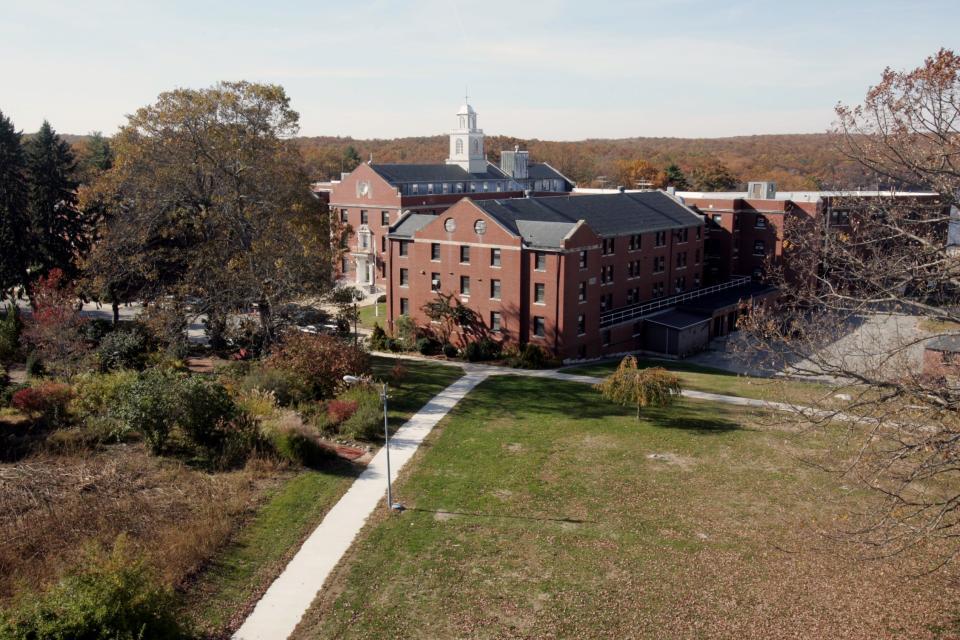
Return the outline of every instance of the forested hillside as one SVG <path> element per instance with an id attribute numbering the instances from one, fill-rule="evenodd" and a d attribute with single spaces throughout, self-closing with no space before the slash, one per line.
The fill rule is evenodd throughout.
<path id="1" fill-rule="evenodd" d="M 712 174 L 725 168 L 737 181 L 772 180 L 783 190 L 826 188 L 875 187 L 875 179 L 867 175 L 861 167 L 843 157 L 829 134 L 799 134 L 795 135 L 768 135 L 707 139 L 657 138 L 600 139 L 566 142 L 527 140 L 504 136 L 488 136 L 485 143 L 489 159 L 497 163 L 501 151 L 518 145 L 529 150 L 534 161 L 547 161 L 582 186 L 599 186 L 598 178 L 604 177 L 608 186 L 627 181 L 625 166 L 643 160 L 660 172 L 673 163 L 689 178 L 698 173 Z M 307 137 L 299 139 L 310 174 L 318 180 L 336 178 L 342 170 L 347 172 L 361 160 L 373 159 L 379 162 L 441 163 L 448 155 L 448 137 L 440 135 L 430 137 L 360 140 L 347 137 Z M 700 188 L 694 179 L 689 187 Z"/>

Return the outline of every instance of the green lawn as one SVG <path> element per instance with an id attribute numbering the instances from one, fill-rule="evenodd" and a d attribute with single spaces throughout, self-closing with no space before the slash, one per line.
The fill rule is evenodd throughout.
<path id="1" fill-rule="evenodd" d="M 302 622 L 293 638 L 402 638 L 853 637 L 926 636 L 928 627 L 947 622 L 960 603 L 957 593 L 934 579 L 906 579 L 904 557 L 884 564 L 859 563 L 841 555 L 821 533 L 840 523 L 850 507 L 863 507 L 872 497 L 842 486 L 840 479 L 802 462 L 802 455 L 818 459 L 844 444 L 841 433 L 792 434 L 734 406 L 683 401 L 669 410 L 649 410 L 638 423 L 630 410 L 610 405 L 587 385 L 507 376 L 489 378 L 440 423 L 402 475 L 394 491 L 410 509 L 401 515 L 377 514 L 371 519 Z"/>
<path id="2" fill-rule="evenodd" d="M 377 303 L 379 304 L 364 306 L 359 308 L 359 325 L 367 328 L 372 329 L 375 323 L 378 323 L 381 327 L 385 327 L 386 315 L 386 303 Z"/>
<path id="3" fill-rule="evenodd" d="M 661 360 L 638 358 L 638 366 L 643 367 L 661 367 L 679 374 L 683 388 L 699 391 L 757 399 L 803 403 L 830 396 L 830 389 L 826 386 L 808 382 L 793 381 L 777 378 L 763 378 L 740 375 L 731 372 L 679 361 Z M 568 373 L 604 377 L 613 372 L 619 364 L 618 360 L 601 362 L 563 369 L 563 373 Z"/>
<path id="4" fill-rule="evenodd" d="M 292 475 L 260 506 L 247 524 L 238 533 L 230 545 L 220 553 L 183 596 L 186 614 L 204 634 L 216 636 L 242 620 L 245 605 L 251 604 L 279 573 L 306 537 L 319 523 L 327 512 L 345 492 L 362 468 L 348 463 L 341 463 L 328 470 L 304 470 Z M 436 394 L 460 377 L 463 372 L 459 368 L 425 363 L 404 361 L 407 372 L 400 387 L 392 386 L 389 416 L 392 425 L 399 426 Z M 374 376 L 379 379 L 388 378 L 395 361 L 388 358 L 373 358 Z"/>

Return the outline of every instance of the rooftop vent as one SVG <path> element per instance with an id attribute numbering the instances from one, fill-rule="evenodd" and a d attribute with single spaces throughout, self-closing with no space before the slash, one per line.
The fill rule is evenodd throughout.
<path id="1" fill-rule="evenodd" d="M 773 182 L 748 182 L 747 198 L 752 199 L 760 199 L 773 200 L 776 196 L 776 184 Z"/>

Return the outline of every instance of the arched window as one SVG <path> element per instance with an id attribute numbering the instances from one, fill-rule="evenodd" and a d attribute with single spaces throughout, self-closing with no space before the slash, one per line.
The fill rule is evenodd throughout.
<path id="1" fill-rule="evenodd" d="M 463 153 L 463 142 L 461 139 L 457 139 L 456 142 L 455 146 L 456 150 L 455 153 L 459 155 Z"/>
<path id="2" fill-rule="evenodd" d="M 477 139 L 473 139 L 473 152 L 476 154 L 480 153 L 479 152 L 479 143 Z"/>

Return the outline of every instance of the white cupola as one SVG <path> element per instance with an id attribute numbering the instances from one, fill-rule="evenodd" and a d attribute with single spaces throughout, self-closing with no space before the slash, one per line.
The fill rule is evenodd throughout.
<path id="1" fill-rule="evenodd" d="M 447 164 L 457 164 L 470 173 L 483 173 L 488 169 L 484 151 L 484 135 L 482 130 L 477 127 L 477 115 L 475 111 L 466 101 L 457 112 L 458 127 L 450 133 L 450 149 Z"/>

